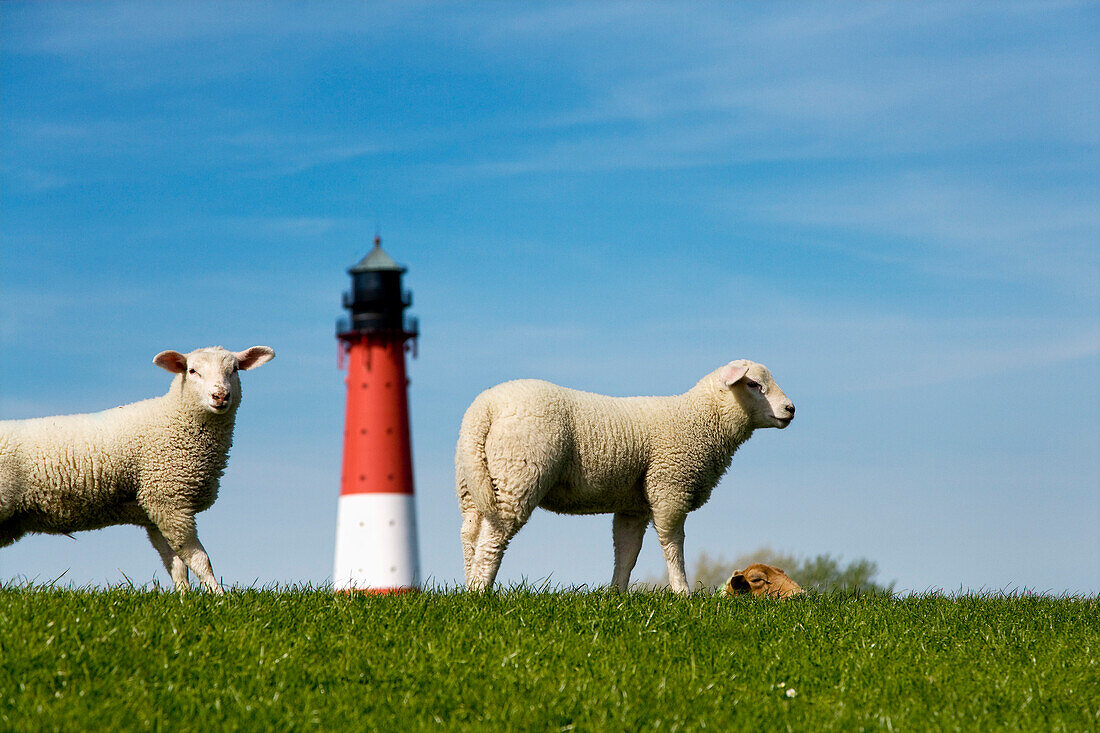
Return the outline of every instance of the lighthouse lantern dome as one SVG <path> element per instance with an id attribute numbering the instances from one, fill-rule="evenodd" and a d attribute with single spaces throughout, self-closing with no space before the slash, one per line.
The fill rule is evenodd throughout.
<path id="1" fill-rule="evenodd" d="M 416 329 L 405 322 L 404 311 L 412 302 L 411 293 L 402 289 L 402 275 L 407 271 L 381 248 L 381 238 L 376 235 L 372 250 L 360 261 L 347 270 L 352 279 L 352 289 L 344 294 L 343 305 L 350 312 L 348 317 L 341 319 L 338 325 L 338 335 L 350 335 L 381 331 L 411 332 Z"/>

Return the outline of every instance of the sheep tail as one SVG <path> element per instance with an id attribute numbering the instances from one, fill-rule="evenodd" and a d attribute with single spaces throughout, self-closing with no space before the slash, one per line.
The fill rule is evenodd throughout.
<path id="1" fill-rule="evenodd" d="M 461 487 L 467 492 L 477 508 L 484 515 L 496 515 L 498 511 L 498 503 L 491 476 L 488 469 L 486 450 L 486 440 L 493 421 L 491 406 L 487 401 L 477 400 L 468 410 L 463 419 L 460 434 L 458 448 L 458 470 Z"/>

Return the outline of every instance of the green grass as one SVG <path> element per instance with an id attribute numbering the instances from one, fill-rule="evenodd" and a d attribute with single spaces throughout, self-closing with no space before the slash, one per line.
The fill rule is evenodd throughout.
<path id="1" fill-rule="evenodd" d="M 0 587 L 0 730 L 294 730 L 305 728 L 384 730 L 475 729 L 510 730 L 733 730 L 746 729 L 847 730 L 1095 730 L 1100 723 L 1100 599 L 1021 596 L 811 597 L 781 602 L 643 593 L 505 591 L 482 595 L 440 591 L 393 597 L 334 595 L 323 590 L 237 590 L 222 597 L 127 589 L 99 591 Z"/>

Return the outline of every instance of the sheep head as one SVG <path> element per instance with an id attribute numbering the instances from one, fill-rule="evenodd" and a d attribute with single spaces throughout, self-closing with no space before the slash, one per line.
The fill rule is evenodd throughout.
<path id="1" fill-rule="evenodd" d="M 168 371 L 178 375 L 183 396 L 201 410 L 220 415 L 234 412 L 240 401 L 241 392 L 238 371 L 256 368 L 274 358 L 274 351 L 267 346 L 255 346 L 240 352 L 231 352 L 221 347 L 208 347 L 195 350 L 185 355 L 171 350 L 162 352 L 154 358 L 153 363 Z"/>
<path id="2" fill-rule="evenodd" d="M 726 583 L 723 589 L 725 595 L 744 595 L 765 596 L 781 599 L 785 599 L 804 592 L 800 586 L 788 577 L 784 571 L 776 567 L 760 563 L 756 563 L 735 572 Z"/>
<path id="3" fill-rule="evenodd" d="M 735 360 L 718 370 L 717 375 L 720 385 L 729 391 L 748 417 L 752 428 L 776 427 L 782 429 L 788 426 L 793 419 L 795 408 L 791 401 L 775 382 L 767 368 L 760 364 L 746 360 Z"/>

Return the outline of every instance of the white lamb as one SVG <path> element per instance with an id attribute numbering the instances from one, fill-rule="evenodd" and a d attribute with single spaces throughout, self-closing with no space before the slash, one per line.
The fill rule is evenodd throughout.
<path id="1" fill-rule="evenodd" d="M 11 544 L 28 532 L 66 533 L 120 524 L 142 525 L 180 592 L 188 588 L 188 567 L 211 592 L 223 593 L 215 578 L 208 556 L 198 538 L 194 516 L 214 503 L 231 444 L 235 416 L 241 397 L 238 369 L 253 369 L 274 358 L 274 351 L 266 346 L 256 346 L 235 354 L 220 347 L 199 349 L 185 355 L 169 350 L 156 355 L 153 363 L 176 375 L 166 395 L 96 413 L 0 422 L 0 547 Z"/>
<path id="2" fill-rule="evenodd" d="M 673 591 L 688 593 L 683 556 L 684 526 L 687 513 L 705 504 L 736 450 L 758 428 L 786 428 L 796 409 L 763 365 L 740 359 L 714 371 L 681 396 L 616 398 L 568 389 L 541 380 L 517 380 L 498 385 L 477 396 L 463 417 L 456 452 L 456 487 L 463 518 L 461 533 L 467 588 L 482 589 L 493 585 L 505 548 L 537 506 L 564 514 L 613 513 L 614 567 L 612 586 L 626 591 L 647 524 L 653 522 L 664 553 Z"/>

